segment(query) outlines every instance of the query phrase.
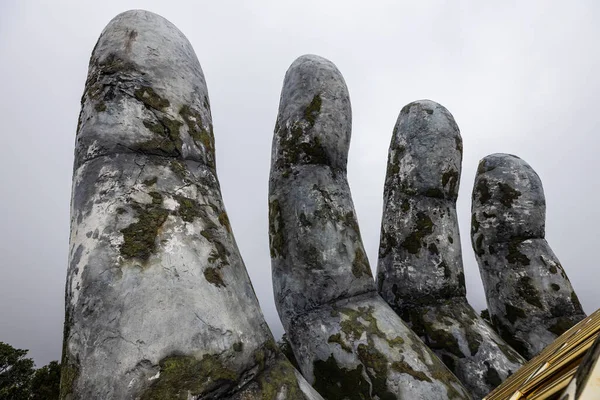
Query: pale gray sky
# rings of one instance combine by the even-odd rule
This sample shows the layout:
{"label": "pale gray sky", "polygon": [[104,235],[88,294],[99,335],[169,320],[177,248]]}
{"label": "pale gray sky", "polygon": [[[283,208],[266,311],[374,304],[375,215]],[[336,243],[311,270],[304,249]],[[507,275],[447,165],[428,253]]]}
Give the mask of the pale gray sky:
{"label": "pale gray sky", "polygon": [[273,304],[267,231],[267,190],[272,136],[284,73],[295,58],[309,52],[331,59],[343,73],[350,91],[354,120],[348,174],[363,237],[372,268],[376,268],[387,152],[393,126],[401,107],[414,100],[427,98],[445,105],[456,118],[464,141],[463,171],[458,208],[469,300],[476,309],[486,308],[482,286],[469,238],[470,196],[478,160],[493,152],[514,153],[529,162],[542,178],[547,198],[547,239],[564,266],[588,314],[600,307],[596,253],[600,212],[596,205],[599,189],[596,157],[599,146],[600,111],[600,50],[596,41],[600,38],[600,3],[596,1],[359,1],[342,0],[248,1],[39,1],[3,0],[0,4],[0,112],[5,149],[0,160],[0,254],[0,340],[30,351],[38,366],[60,358],[69,228],[69,207],[75,130],[89,57],[100,32],[113,16],[130,8],[145,8],[171,20],[190,40],[203,67],[209,90],[217,146],[217,166],[224,199],[237,241],[265,315],[276,337],[283,333]]}

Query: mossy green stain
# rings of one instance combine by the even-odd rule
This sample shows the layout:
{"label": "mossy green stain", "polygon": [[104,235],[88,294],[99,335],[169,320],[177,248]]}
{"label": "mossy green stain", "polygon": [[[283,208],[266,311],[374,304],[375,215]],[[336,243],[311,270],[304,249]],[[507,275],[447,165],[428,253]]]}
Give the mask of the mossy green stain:
{"label": "mossy green stain", "polygon": [[94,108],[96,112],[102,112],[106,111],[107,107],[105,103],[102,101],[95,104]]}
{"label": "mossy green stain", "polygon": [[413,369],[409,364],[403,360],[401,361],[394,361],[391,365],[391,369],[395,371],[400,373],[407,374],[420,381],[424,381],[432,383],[431,378],[427,376],[424,372]]}
{"label": "mossy green stain", "polygon": [[396,396],[388,390],[387,384],[388,366],[388,360],[373,344],[367,345],[360,343],[357,349],[359,359],[365,367],[365,371],[371,382],[372,388],[372,394],[382,400],[396,400]]}
{"label": "mossy green stain", "polygon": [[285,240],[284,231],[285,233],[284,222],[279,201],[276,199],[269,202],[269,241],[271,258],[281,257],[285,259],[286,255],[284,251]]}
{"label": "mossy green stain", "polygon": [[346,344],[342,338],[340,333],[336,333],[338,334],[331,335],[328,339],[327,343],[336,343],[340,345],[343,350],[349,353],[352,353],[352,347],[351,347],[347,344]]}
{"label": "mossy green stain", "polygon": [[142,184],[145,186],[151,186],[157,183],[158,178],[155,176],[153,177],[152,177],[143,181]]}
{"label": "mossy green stain", "polygon": [[149,194],[152,198],[152,204],[134,204],[132,207],[136,214],[138,221],[121,230],[123,237],[123,242],[120,248],[121,255],[127,259],[136,258],[142,261],[147,261],[151,254],[156,251],[156,239],[159,230],[168,217],[169,212],[162,207],[162,195],[157,192],[150,192]]}
{"label": "mossy green stain", "polygon": [[317,118],[320,113],[322,104],[322,100],[320,94],[316,94],[313,98],[311,102],[305,109],[303,115],[305,120],[309,123],[310,127],[314,126]]}
{"label": "mossy green stain", "polygon": [[526,318],[526,315],[523,309],[520,308],[512,305],[508,303],[505,304],[505,309],[506,317],[509,321],[510,322],[514,324],[518,318],[522,318],[522,319]]}
{"label": "mossy green stain", "polygon": [[452,194],[456,192],[459,180],[459,175],[457,171],[453,169],[450,169],[442,174],[442,186],[445,188],[448,184],[449,186],[449,193]]}
{"label": "mossy green stain", "polygon": [[437,247],[434,243],[430,243],[432,244],[429,244],[428,249],[429,252],[434,255],[439,255],[439,251]]}
{"label": "mossy green stain", "polygon": [[[179,111],[179,115],[182,117],[188,128],[188,132],[197,145],[202,145],[205,150],[210,154],[210,160],[214,160],[215,150],[215,142],[212,124],[209,124],[207,129],[204,124],[201,114],[184,104]],[[210,164],[213,168],[214,165]]]}
{"label": "mossy green stain", "polygon": [[178,202],[179,206],[177,210],[176,209],[176,214],[181,217],[183,221],[188,222],[193,222],[194,219],[200,217],[207,217],[206,213],[203,211],[197,201],[180,195],[174,195],[173,198]]}
{"label": "mossy green stain", "polygon": [[526,302],[537,307],[541,309],[544,308],[540,300],[540,294],[536,287],[531,283],[532,279],[528,276],[520,277],[517,282],[516,287],[517,294],[523,298]]}
{"label": "mossy green stain", "polygon": [[519,264],[523,266],[530,265],[530,260],[525,254],[520,251],[520,246],[524,240],[518,237],[510,240],[508,244],[508,253],[506,256],[507,261],[512,264]]}
{"label": "mossy green stain", "polygon": [[372,277],[372,273],[369,265],[368,260],[363,250],[358,246],[355,251],[354,258],[352,264],[352,271],[353,275],[357,278],[361,278],[363,275],[368,277]]}
{"label": "mossy green stain", "polygon": [[235,352],[242,352],[244,347],[243,342],[239,341],[241,342],[238,342],[234,343],[232,347]]}
{"label": "mossy green stain", "polygon": [[438,188],[429,188],[425,190],[424,195],[428,197],[442,199],[444,199],[444,194],[442,190]]}
{"label": "mossy green stain", "polygon": [[135,149],[145,154],[154,154],[164,156],[175,157],[181,155],[182,143],[179,130],[182,125],[179,121],[164,116],[155,122],[147,120],[143,121],[144,126],[158,137],[134,145]]}
{"label": "mossy green stain", "polygon": [[232,231],[229,219],[227,214],[225,211],[221,211],[223,212],[219,213],[218,218],[219,223],[226,229],[228,233],[231,233]]}
{"label": "mossy green stain", "polygon": [[410,203],[407,199],[403,199],[401,205],[401,210],[404,212],[408,212],[410,209]]}
{"label": "mossy green stain", "polygon": [[274,361],[263,373],[259,375],[257,379],[260,389],[260,397],[256,396],[262,400],[277,400],[283,392],[286,398],[291,400],[298,399],[306,399],[299,386],[298,379],[291,364],[282,356],[278,356]]}
{"label": "mossy green stain", "polygon": [[140,101],[145,105],[156,110],[161,111],[166,108],[170,106],[170,104],[168,100],[161,97],[156,93],[152,87],[147,86],[143,86],[133,92],[136,99]]}
{"label": "mossy green stain", "polygon": [[562,335],[565,332],[571,328],[574,324],[569,318],[565,317],[559,317],[554,324],[547,328],[547,330],[558,336]]}
{"label": "mossy green stain", "polygon": [[451,270],[445,260],[443,260],[438,264],[438,268],[443,269],[444,273],[444,278],[447,279],[451,278],[452,275]]}
{"label": "mossy green stain", "polygon": [[502,383],[502,380],[496,369],[489,364],[489,362],[485,361],[484,364],[486,367],[486,371],[484,377],[485,381],[493,388],[497,387],[498,386]]}
{"label": "mossy green stain", "polygon": [[521,192],[513,188],[510,185],[500,182],[499,181],[498,186],[500,197],[500,201],[505,207],[510,208],[512,207],[512,203],[519,197],[521,196]]}
{"label": "mossy green stain", "polygon": [[224,287],[226,286],[223,280],[222,274],[219,268],[210,267],[206,267],[204,271],[204,276],[207,281],[217,287]]}
{"label": "mossy green stain", "polygon": [[481,234],[476,237],[474,244],[475,242],[474,250],[477,256],[482,256],[485,254],[485,251],[483,247],[483,242],[484,236]]}
{"label": "mossy green stain", "polygon": [[482,318],[486,323],[491,324],[491,321],[489,311],[488,309],[485,309],[480,312],[480,318]]}
{"label": "mossy green stain", "polygon": [[429,216],[422,212],[418,212],[416,216],[416,220],[415,225],[412,232],[408,235],[402,243],[401,246],[405,249],[412,254],[418,254],[422,246],[422,240],[427,236],[433,234],[433,222]]}
{"label": "mossy green stain", "polygon": [[[516,337],[511,331],[496,315],[492,315],[492,324],[495,329],[499,334],[503,340],[521,355],[527,359],[530,359],[532,355],[529,352],[528,348],[528,344],[522,340]],[[505,352],[506,355],[509,352]]]}
{"label": "mossy green stain", "polygon": [[474,212],[471,217],[471,234],[474,234],[478,232],[480,227],[480,224],[476,217],[476,215]]}
{"label": "mossy green stain", "polygon": [[477,183],[475,187],[475,191],[479,194],[479,201],[482,206],[484,204],[491,199],[491,194],[489,190],[488,184],[486,179],[480,179]]}
{"label": "mossy green stain", "polygon": [[184,399],[188,399],[188,393],[193,396],[197,396],[224,385],[233,386],[238,378],[238,374],[233,370],[227,367],[223,362],[218,355],[210,355],[206,354],[202,359],[198,359],[192,356],[182,355],[175,355],[167,357],[159,362],[160,370],[160,375],[141,395],[141,400]]}
{"label": "mossy green stain", "polygon": [[325,399],[336,399],[359,400],[372,399],[371,392],[371,386],[367,380],[363,377],[363,365],[359,364],[353,369],[340,367],[332,354],[327,360],[316,360],[313,364],[314,381],[313,386]]}
{"label": "mossy green stain", "polygon": [[483,342],[483,337],[475,330],[468,326],[465,329],[465,335],[471,356],[475,356],[479,350],[480,347]]}

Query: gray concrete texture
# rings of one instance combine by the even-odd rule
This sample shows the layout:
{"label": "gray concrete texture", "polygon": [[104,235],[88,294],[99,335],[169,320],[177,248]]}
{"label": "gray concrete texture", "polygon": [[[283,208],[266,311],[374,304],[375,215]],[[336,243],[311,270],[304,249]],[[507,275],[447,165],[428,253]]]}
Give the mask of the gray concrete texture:
{"label": "gray concrete texture", "polygon": [[285,75],[273,142],[269,194],[269,231],[275,301],[283,325],[297,361],[304,376],[325,398],[332,399],[431,399],[470,398],[468,392],[437,357],[404,323],[377,293],[363,245],[346,176],[346,165],[351,129],[351,108],[347,88],[341,73],[329,60],[313,55],[305,55],[295,60]]}
{"label": "gray concrete texture", "polygon": [[538,174],[523,160],[511,154],[491,154],[480,161],[473,188],[471,238],[482,278],[491,319],[495,328],[505,341],[527,359],[532,358],[561,334],[586,316],[564,270],[545,238],[545,224],[546,204],[542,184]]}
{"label": "gray concrete texture", "polygon": [[384,205],[377,277],[377,287],[381,296],[443,361],[471,392],[474,398],[482,398],[522,365],[524,360],[499,337],[488,324],[481,319],[467,301],[456,205],[460,180],[463,145],[459,129],[449,111],[441,105],[429,100],[421,100],[406,105],[401,111],[394,129],[389,151],[387,172],[384,191]]}
{"label": "gray concrete texture", "polygon": [[92,54],[78,126],[73,183],[69,264],[66,289],[66,311],[62,366],[61,399],[209,399],[214,398],[317,399],[321,398],[278,350],[262,314],[230,227],[215,170],[214,143],[208,94],[202,70],[190,43],[176,27],[155,13],[130,10],[114,18],[103,31]]}

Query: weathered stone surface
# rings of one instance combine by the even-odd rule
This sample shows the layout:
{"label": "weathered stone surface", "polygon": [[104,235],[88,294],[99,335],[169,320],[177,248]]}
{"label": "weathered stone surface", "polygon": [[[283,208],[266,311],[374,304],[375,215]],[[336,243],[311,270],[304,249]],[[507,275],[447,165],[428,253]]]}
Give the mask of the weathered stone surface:
{"label": "weathered stone surface", "polygon": [[480,161],[473,190],[471,238],[483,281],[490,315],[495,328],[509,344],[526,358],[532,358],[566,330],[585,317],[579,301],[561,265],[545,239],[545,199],[540,178],[526,162],[515,156],[506,154],[491,154]]}
{"label": "weathered stone surface", "polygon": [[317,56],[307,55],[297,59],[287,71],[283,87],[273,143],[269,198],[269,226],[274,290],[277,308],[302,373],[326,399],[432,399],[469,398],[467,392],[443,364],[402,321],[377,294],[361,238],[346,176],[346,163],[351,131],[351,113],[349,97],[343,77],[331,62]]}
{"label": "weathered stone surface", "polygon": [[233,235],[221,196],[214,163],[214,144],[207,90],[200,65],[189,42],[172,24],[157,15],[143,11],[129,11],[115,17],[104,30],[92,54],[78,130],[71,210],[70,264],[67,275],[65,333],[62,366],[61,399],[185,399],[210,398],[317,399],[321,398],[280,353],[264,320]]}
{"label": "weathered stone surface", "polygon": [[475,398],[482,398],[522,365],[524,360],[513,350],[481,319],[467,302],[459,230],[456,212],[456,202],[459,186],[462,157],[462,141],[458,127],[449,111],[435,102],[423,100],[408,104],[401,111],[395,127],[390,147],[384,193],[384,205],[377,277],[378,290],[383,298],[409,325],[458,377]]}

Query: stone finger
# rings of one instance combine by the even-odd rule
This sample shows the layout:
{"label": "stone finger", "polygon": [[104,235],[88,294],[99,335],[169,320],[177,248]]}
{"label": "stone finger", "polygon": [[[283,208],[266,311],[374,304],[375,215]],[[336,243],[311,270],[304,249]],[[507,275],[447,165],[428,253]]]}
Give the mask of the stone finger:
{"label": "stone finger", "polygon": [[377,278],[378,291],[383,298],[445,363],[471,392],[474,398],[482,398],[522,365],[524,360],[513,350],[480,318],[467,301],[456,207],[460,178],[463,146],[458,126],[446,108],[430,100],[421,100],[409,104],[402,109],[397,121],[390,146],[384,193],[384,206]]}
{"label": "stone finger", "polygon": [[535,171],[522,159],[508,154],[491,154],[480,161],[475,180],[472,201],[472,219],[471,236],[485,290],[490,316],[494,327],[507,342],[527,359],[532,358],[561,334],[585,317],[582,307],[562,266],[545,239],[545,218],[546,204],[541,180]]}
{"label": "stone finger", "polygon": [[189,42],[174,25],[154,13],[138,10],[120,14],[105,27],[92,54],[77,134],[71,212],[70,264],[68,269],[61,388],[61,399],[168,399],[252,397],[302,399],[321,399],[277,349],[265,322],[235,241],[222,199],[215,168],[214,143],[208,95],[202,70]]}

